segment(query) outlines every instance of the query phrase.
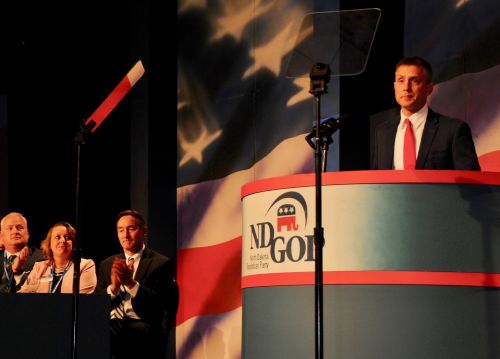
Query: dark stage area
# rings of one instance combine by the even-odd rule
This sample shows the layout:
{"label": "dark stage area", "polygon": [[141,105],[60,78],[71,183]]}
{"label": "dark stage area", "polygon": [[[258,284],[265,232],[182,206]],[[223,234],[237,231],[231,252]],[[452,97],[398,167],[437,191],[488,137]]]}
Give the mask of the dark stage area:
{"label": "dark stage area", "polygon": [[150,8],[148,2],[133,1],[91,2],[77,1],[62,7],[47,3],[30,5],[12,4],[2,15],[0,31],[0,87],[6,122],[2,132],[3,170],[1,183],[8,198],[0,198],[1,215],[11,211],[19,211],[28,218],[31,244],[38,246],[52,224],[59,221],[76,222],[77,147],[73,141],[81,122],[90,116],[138,60],[142,60],[146,73],[122,100],[81,148],[79,204],[82,253],[84,258],[93,258],[96,262],[120,250],[116,236],[115,215],[122,210],[132,208],[142,211],[150,221],[150,246],[172,257],[175,253],[175,122],[173,113],[175,97],[174,89],[175,75],[173,68],[169,72],[165,53],[166,15],[163,19],[158,9]]}
{"label": "dark stage area", "polygon": [[[167,39],[167,25],[176,13],[173,3],[158,9],[158,4],[141,1],[79,1],[68,3],[11,3],[2,7],[0,18],[0,217],[12,211],[20,212],[27,218],[30,235],[29,244],[38,247],[52,225],[65,220],[78,227],[82,258],[92,258],[98,265],[104,258],[122,251],[116,232],[116,214],[127,209],[136,209],[143,213],[148,223],[148,245],[153,249],[175,259],[176,243],[175,195],[176,177],[175,64],[166,50],[176,44]],[[146,70],[142,77],[80,148],[79,188],[77,193],[78,148],[74,141],[80,126],[98,107],[139,60]],[[68,310],[68,317],[58,317],[52,325],[67,325],[72,315]],[[168,357],[176,356],[173,334],[169,341]],[[102,355],[99,343],[95,343],[93,350]]]}

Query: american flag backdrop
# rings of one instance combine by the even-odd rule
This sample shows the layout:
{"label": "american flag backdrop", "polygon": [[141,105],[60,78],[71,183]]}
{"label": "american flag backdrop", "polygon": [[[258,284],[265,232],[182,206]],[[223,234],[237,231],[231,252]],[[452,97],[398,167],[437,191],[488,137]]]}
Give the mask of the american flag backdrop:
{"label": "american flag backdrop", "polygon": [[[288,78],[285,73],[303,16],[312,11],[338,10],[338,1],[262,0],[185,0],[178,3],[178,52],[177,115],[178,147],[177,192],[177,275],[180,288],[180,301],[176,326],[176,358],[241,358],[241,209],[240,194],[241,186],[258,179],[313,171],[313,154],[303,137],[313,123],[314,103],[309,92],[309,78]],[[432,1],[406,0],[404,55],[419,55],[429,59],[435,70],[437,85],[429,105],[436,111],[466,120],[471,126],[483,170],[500,170],[500,103],[495,100],[498,93],[500,49],[500,3],[496,0],[448,0]],[[338,83],[332,80],[323,115],[338,113]],[[376,91],[378,84],[366,84],[365,90]],[[387,81],[392,84],[393,74],[387,73]],[[380,44],[391,44],[387,39]]]}
{"label": "american flag backdrop", "polygon": [[[314,101],[309,93],[310,77],[290,78],[286,76],[287,63],[295,43],[303,16],[312,10],[312,2],[291,0],[272,1],[250,0],[220,1],[183,1],[178,8],[178,131],[178,175],[177,204],[178,226],[178,280],[180,288],[180,304],[177,317],[176,337],[178,358],[239,358],[241,354],[242,307],[241,296],[241,234],[242,230],[240,192],[243,185],[257,179],[313,171],[313,152],[305,140],[304,134],[310,130],[314,119]],[[335,90],[331,91],[326,108],[326,112],[335,108]],[[332,81],[330,88],[335,89],[336,81]]]}
{"label": "american flag backdrop", "polygon": [[441,113],[464,120],[470,124],[482,171],[500,171],[500,102],[498,98],[500,94],[500,2],[493,0],[476,1],[464,0],[451,0],[429,1],[407,0],[405,22],[405,55],[420,55],[429,60],[434,70],[436,86],[430,100],[430,107]]}

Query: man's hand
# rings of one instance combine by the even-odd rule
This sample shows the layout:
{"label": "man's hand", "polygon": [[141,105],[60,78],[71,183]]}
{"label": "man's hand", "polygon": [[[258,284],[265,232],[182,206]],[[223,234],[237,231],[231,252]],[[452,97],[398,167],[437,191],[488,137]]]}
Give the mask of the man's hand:
{"label": "man's hand", "polygon": [[121,283],[119,278],[116,272],[115,272],[112,267],[111,276],[111,283],[110,288],[111,292],[115,295],[118,295],[120,288]]}
{"label": "man's hand", "polygon": [[23,271],[23,267],[27,259],[29,251],[29,249],[26,245],[21,251],[19,255],[14,261],[12,265],[12,270],[15,274],[19,274]]}
{"label": "man's hand", "polygon": [[128,288],[132,288],[135,284],[135,282],[133,279],[133,271],[128,268],[125,260],[116,258],[113,263],[111,271],[111,289],[114,294],[118,293],[120,284],[127,286]]}

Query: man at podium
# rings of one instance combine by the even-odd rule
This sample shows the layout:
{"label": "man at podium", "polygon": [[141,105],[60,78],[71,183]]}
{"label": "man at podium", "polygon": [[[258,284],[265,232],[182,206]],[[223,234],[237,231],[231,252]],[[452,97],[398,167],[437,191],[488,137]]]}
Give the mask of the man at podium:
{"label": "man at podium", "polygon": [[465,170],[480,170],[479,164],[471,132],[468,124],[460,120],[450,118],[435,112],[427,106],[427,98],[433,92],[432,68],[426,60],[420,57],[408,57],[401,60],[396,66],[394,86],[395,98],[400,107],[378,113],[371,118],[371,138],[370,148],[371,156],[370,165],[371,169],[385,169],[408,170],[418,169]]}

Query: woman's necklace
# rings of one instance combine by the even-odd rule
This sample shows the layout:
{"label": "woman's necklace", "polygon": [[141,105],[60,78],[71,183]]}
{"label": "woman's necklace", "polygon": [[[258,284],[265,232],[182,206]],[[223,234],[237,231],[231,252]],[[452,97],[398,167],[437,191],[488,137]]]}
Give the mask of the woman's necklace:
{"label": "woman's necklace", "polygon": [[57,274],[59,278],[58,278],[57,282],[54,287],[54,282],[53,280],[50,282],[49,293],[54,293],[57,289],[61,283],[62,280],[64,276],[68,270],[70,265],[73,262],[69,261],[68,262],[64,268],[65,269],[61,272],[56,271],[56,269],[61,269],[63,267],[58,267],[56,268],[54,264],[51,265],[51,275],[54,280],[55,275]]}

